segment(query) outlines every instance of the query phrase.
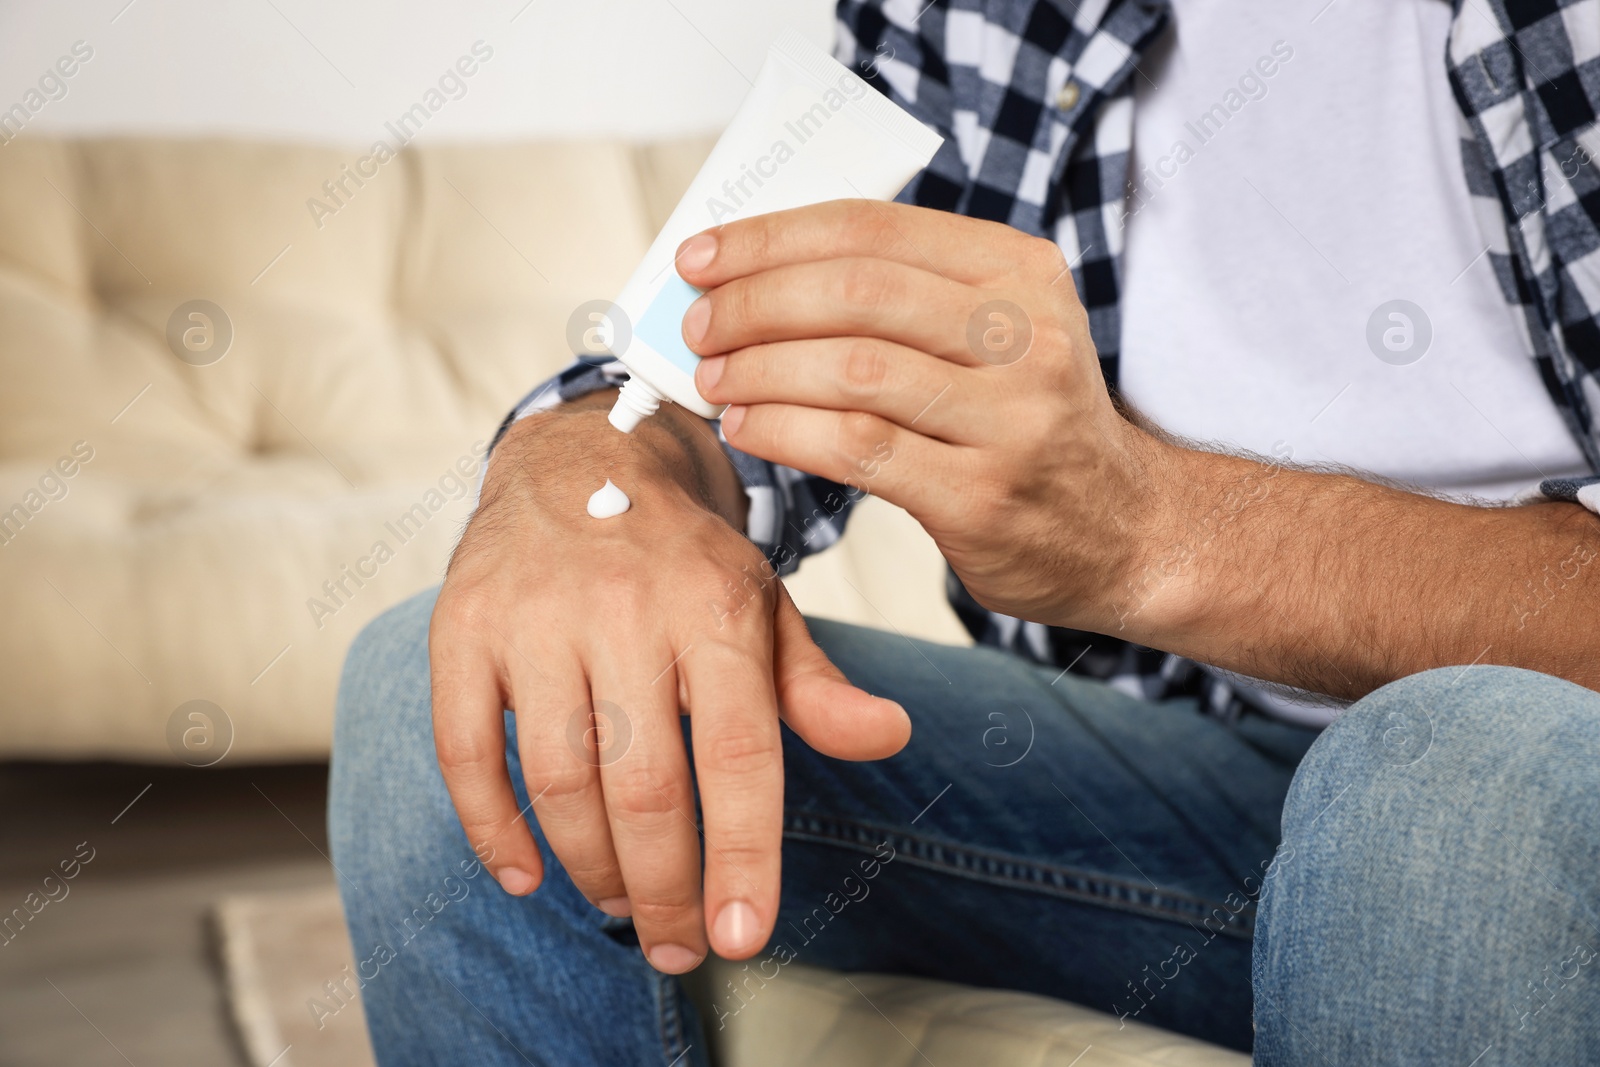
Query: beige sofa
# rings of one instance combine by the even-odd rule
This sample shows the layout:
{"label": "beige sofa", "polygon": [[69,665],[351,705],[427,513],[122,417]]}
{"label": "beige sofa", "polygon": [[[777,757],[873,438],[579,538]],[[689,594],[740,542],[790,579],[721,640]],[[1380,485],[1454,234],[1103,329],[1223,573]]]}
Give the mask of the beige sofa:
{"label": "beige sofa", "polygon": [[[613,296],[709,146],[703,140],[652,146],[605,143],[435,147],[379,162],[360,149],[210,141],[19,139],[0,148],[0,595],[12,608],[0,617],[0,758],[110,758],[197,762],[321,758],[327,754],[337,674],[351,637],[388,604],[435,582],[467,511],[476,464],[499,417],[529,385],[566,363],[566,319],[581,302]],[[1069,1062],[1089,1043],[1081,1064],[1241,1062],[1239,1058],[1135,1027],[1120,1032],[1101,1015],[1031,998],[882,982],[870,1018],[886,1001],[921,1038],[919,1051],[944,1065],[989,1062],[981,1047],[1017,1049],[1005,1062]],[[840,548],[806,564],[791,586],[803,610],[942,640],[965,640],[942,595],[942,562],[930,541],[902,511],[869,500]],[[741,1027],[733,1062],[910,1062],[914,1058],[866,1040],[868,1013],[829,975],[811,975],[765,1001],[766,1024]],[[761,1034],[781,1034],[786,1056],[785,1060]]]}
{"label": "beige sofa", "polygon": [[[175,759],[167,728],[175,709],[194,699],[216,704],[232,728],[231,760],[319,758],[328,748],[337,671],[352,636],[382,608],[435,581],[467,511],[466,488],[488,435],[517,396],[567,362],[566,321],[580,302],[614,296],[708,146],[698,141],[640,149],[616,143],[444,148],[362,165],[365,151],[208,141],[18,141],[0,149],[0,598],[23,609],[0,618],[0,756]],[[803,608],[940,639],[962,640],[960,627],[943,603],[936,550],[905,515],[875,504],[861,514],[873,533],[807,568],[795,588]],[[224,326],[187,318],[190,301],[210,300],[231,322],[231,345],[215,360]],[[177,311],[177,350],[167,339]],[[337,201],[323,183],[344,183]],[[356,170],[377,171],[357,187]]]}

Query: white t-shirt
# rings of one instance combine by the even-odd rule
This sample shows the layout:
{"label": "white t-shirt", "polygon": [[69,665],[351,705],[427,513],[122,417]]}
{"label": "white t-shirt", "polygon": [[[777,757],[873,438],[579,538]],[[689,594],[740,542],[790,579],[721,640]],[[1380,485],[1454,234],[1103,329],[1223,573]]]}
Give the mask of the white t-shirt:
{"label": "white t-shirt", "polygon": [[[1286,0],[1274,3],[1173,0],[1175,28],[1137,75],[1131,196],[1125,232],[1120,389],[1135,406],[1165,429],[1185,437],[1305,463],[1335,462],[1446,494],[1505,499],[1545,477],[1587,474],[1589,469],[1538,376],[1511,310],[1497,285],[1464,180],[1459,112],[1448,85],[1444,61],[1451,6],[1441,0]],[[1314,723],[1328,716],[1263,698],[1277,712]]]}

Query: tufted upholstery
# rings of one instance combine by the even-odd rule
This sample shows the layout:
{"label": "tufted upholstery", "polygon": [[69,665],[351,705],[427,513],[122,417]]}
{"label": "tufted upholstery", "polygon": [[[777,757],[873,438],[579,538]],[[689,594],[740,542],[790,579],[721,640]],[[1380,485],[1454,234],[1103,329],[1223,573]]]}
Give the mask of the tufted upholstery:
{"label": "tufted upholstery", "polygon": [[[0,618],[0,756],[106,756],[170,760],[168,717],[196,698],[219,705],[234,728],[230,760],[321,757],[326,752],[338,669],[351,637],[379,610],[436,580],[468,506],[463,498],[485,441],[516,396],[567,361],[565,321],[579,302],[614,295],[709,146],[704,140],[640,147],[611,142],[448,147],[401,152],[358,186],[349,178],[364,150],[210,140],[17,140],[0,150],[0,597],[14,608]],[[803,608],[958,641],[961,631],[941,602],[938,553],[905,515],[879,503],[845,553],[809,566],[798,587]],[[174,356],[166,332],[175,309],[196,298],[216,303],[232,323],[233,341],[221,360],[199,367]],[[347,195],[332,200],[322,183],[343,180]],[[338,211],[310,211],[311,197]]]}

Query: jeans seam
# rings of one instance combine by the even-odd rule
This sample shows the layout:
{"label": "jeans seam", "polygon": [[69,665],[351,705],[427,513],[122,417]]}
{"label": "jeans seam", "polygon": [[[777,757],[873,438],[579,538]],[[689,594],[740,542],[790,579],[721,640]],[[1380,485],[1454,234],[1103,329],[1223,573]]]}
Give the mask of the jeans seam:
{"label": "jeans seam", "polygon": [[809,811],[786,811],[784,836],[789,839],[841,846],[871,854],[880,841],[887,840],[911,865],[978,882],[1029,891],[1161,919],[1188,923],[1214,918],[1218,912],[1228,917],[1219,933],[1246,941],[1252,938],[1255,909],[1253,902],[1235,914],[1222,902],[1184,894],[1173,893],[1101,873],[1055,864],[1046,864],[1005,853],[980,850],[895,827]]}
{"label": "jeans seam", "polygon": [[685,1051],[683,1047],[683,1031],[679,999],[681,988],[679,980],[673,976],[657,974],[655,978],[658,1003],[658,1030],[662,1046],[663,1062],[670,1067],[682,1059]]}

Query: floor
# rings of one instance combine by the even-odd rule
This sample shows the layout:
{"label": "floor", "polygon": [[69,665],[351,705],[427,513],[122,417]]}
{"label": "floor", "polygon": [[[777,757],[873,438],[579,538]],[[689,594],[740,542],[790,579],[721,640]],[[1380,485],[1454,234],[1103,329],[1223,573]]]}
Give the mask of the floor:
{"label": "floor", "polygon": [[[314,885],[331,881],[324,823],[326,767],[309,765],[204,770],[107,764],[0,763],[0,1067],[145,1067],[149,1065],[247,1067],[226,1010],[207,913],[216,898],[231,891]],[[64,861],[74,878],[61,880]]]}

